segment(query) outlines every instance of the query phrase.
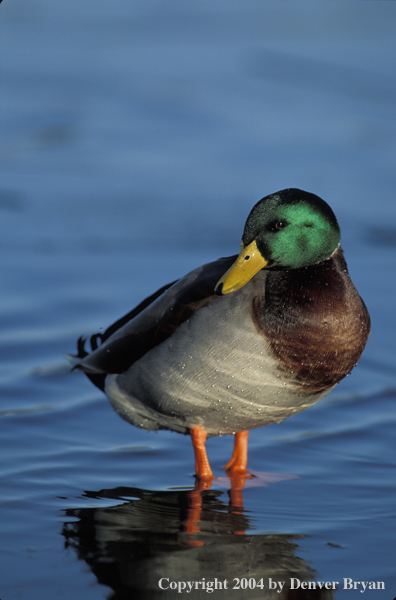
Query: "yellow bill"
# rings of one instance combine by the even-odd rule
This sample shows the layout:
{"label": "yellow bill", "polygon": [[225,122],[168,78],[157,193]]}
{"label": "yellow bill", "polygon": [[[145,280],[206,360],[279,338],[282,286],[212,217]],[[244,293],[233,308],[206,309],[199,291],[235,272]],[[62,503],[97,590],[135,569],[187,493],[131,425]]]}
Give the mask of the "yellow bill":
{"label": "yellow bill", "polygon": [[242,242],[242,249],[236,261],[219,281],[214,289],[217,294],[226,294],[237,290],[244,286],[258,271],[265,267],[268,263],[262,256],[256,245],[256,241],[255,240],[245,247]]}

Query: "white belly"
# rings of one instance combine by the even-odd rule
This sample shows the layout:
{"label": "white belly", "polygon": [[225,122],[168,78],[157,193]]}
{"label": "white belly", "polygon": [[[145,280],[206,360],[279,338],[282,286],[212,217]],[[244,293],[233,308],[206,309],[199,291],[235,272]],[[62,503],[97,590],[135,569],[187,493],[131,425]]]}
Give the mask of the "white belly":
{"label": "white belly", "polygon": [[192,318],[181,325],[173,335],[141,358],[125,374],[108,376],[106,383],[106,392],[113,406],[121,416],[135,425],[147,429],[165,428],[185,433],[195,425],[199,425],[205,429],[209,436],[229,434],[278,422],[309,407],[323,397],[324,393],[306,397],[298,386],[286,382],[284,374],[279,370],[264,336],[258,333],[247,311],[240,308],[247,305],[237,296],[248,292],[243,288],[199,310]]}

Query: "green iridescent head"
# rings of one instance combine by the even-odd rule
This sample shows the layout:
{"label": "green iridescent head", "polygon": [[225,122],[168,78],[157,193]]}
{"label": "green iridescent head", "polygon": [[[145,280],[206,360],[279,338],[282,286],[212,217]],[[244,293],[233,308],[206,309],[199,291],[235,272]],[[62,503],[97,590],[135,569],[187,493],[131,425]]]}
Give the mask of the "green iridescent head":
{"label": "green iridescent head", "polygon": [[310,266],[330,258],[340,243],[340,229],[335,216],[328,204],[316,195],[298,189],[290,188],[265,197],[254,206],[249,215],[243,232],[241,253],[235,263],[219,281],[214,291],[219,294],[230,293],[242,287],[261,269],[297,269]]}
{"label": "green iridescent head", "polygon": [[253,208],[249,215],[245,225],[242,241],[245,247],[255,240],[258,249],[267,263],[267,268],[275,267],[287,269],[294,269],[312,265],[329,258],[340,242],[340,229],[333,211],[327,203],[316,195],[296,189],[291,188],[277,192],[260,200]]}

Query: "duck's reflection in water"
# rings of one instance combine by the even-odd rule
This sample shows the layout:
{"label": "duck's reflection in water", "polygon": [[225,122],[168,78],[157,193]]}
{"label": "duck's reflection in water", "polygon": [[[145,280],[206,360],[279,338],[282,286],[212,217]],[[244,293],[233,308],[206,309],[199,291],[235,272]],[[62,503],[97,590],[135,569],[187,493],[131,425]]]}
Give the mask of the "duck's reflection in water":
{"label": "duck's reflection in water", "polygon": [[74,508],[67,509],[63,533],[67,547],[73,547],[79,558],[87,563],[99,582],[112,588],[111,600],[152,599],[208,598],[208,594],[213,593],[215,598],[298,600],[333,600],[333,591],[324,589],[302,589],[298,582],[316,582],[315,573],[298,555],[298,540],[304,536],[281,534],[245,534],[254,529],[254,515],[231,501],[232,495],[213,489],[158,491],[122,487],[98,492],[87,492],[83,495],[97,505],[99,501],[102,507]]}

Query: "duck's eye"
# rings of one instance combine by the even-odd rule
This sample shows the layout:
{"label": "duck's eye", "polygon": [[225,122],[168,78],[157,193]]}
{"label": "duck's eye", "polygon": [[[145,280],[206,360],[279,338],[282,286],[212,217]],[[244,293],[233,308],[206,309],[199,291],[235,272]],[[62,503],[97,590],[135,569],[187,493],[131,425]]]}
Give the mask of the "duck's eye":
{"label": "duck's eye", "polygon": [[273,232],[277,232],[285,228],[289,223],[284,219],[283,220],[275,221],[269,224],[268,229],[269,231]]}

